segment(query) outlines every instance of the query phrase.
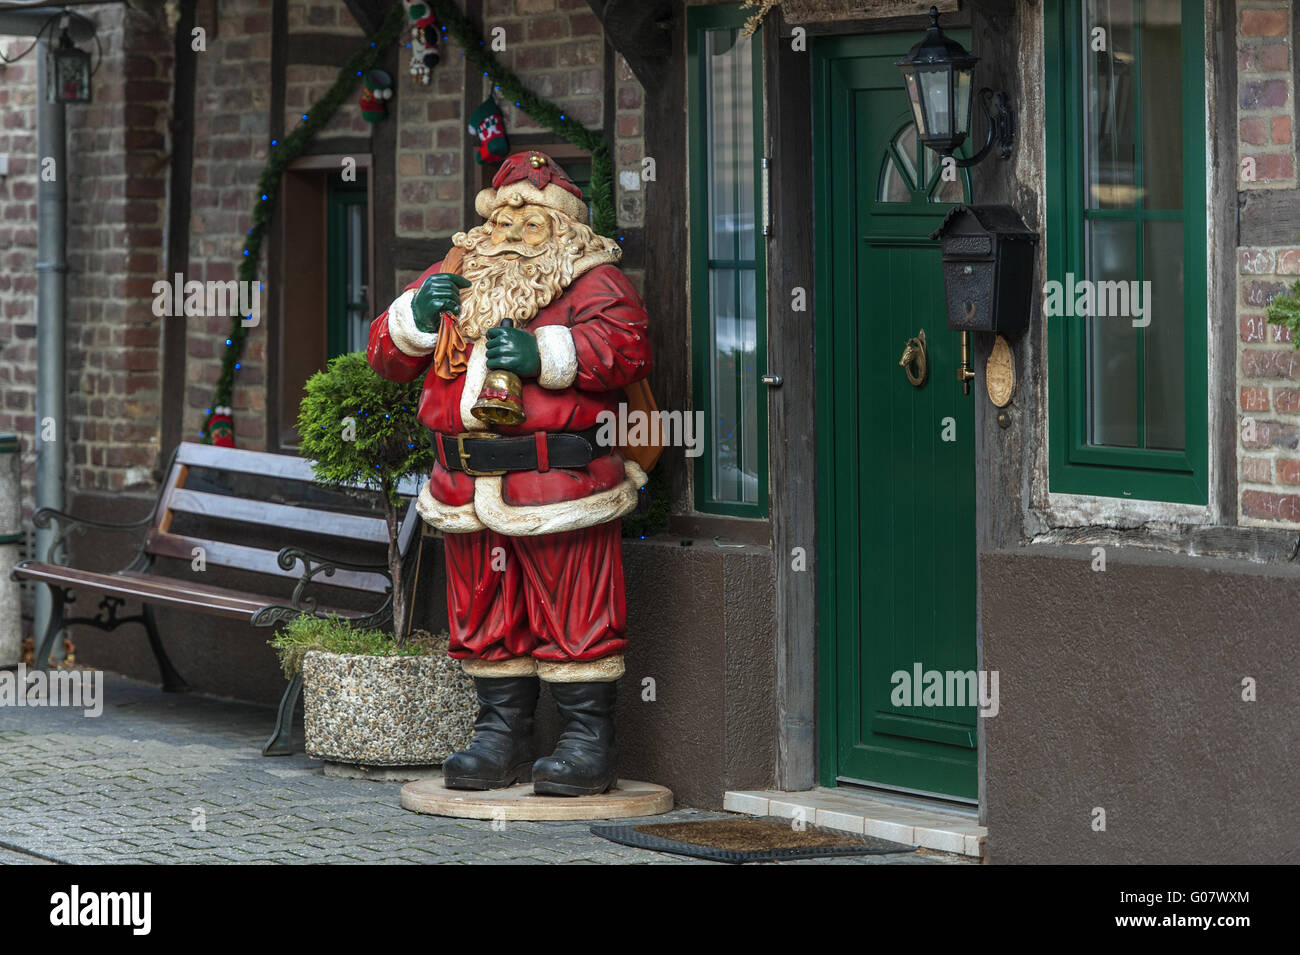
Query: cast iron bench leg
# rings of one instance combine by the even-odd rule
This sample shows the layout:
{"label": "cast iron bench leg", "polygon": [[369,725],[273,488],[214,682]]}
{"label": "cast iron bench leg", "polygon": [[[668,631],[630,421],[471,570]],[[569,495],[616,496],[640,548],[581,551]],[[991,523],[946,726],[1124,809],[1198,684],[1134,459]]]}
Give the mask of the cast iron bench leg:
{"label": "cast iron bench leg", "polygon": [[275,727],[271,736],[263,747],[262,754],[266,756],[292,755],[292,736],[293,716],[297,701],[302,689],[302,677],[300,673],[293,677],[286,688],[279,706]]}
{"label": "cast iron bench leg", "polygon": [[166,654],[158,631],[153,609],[146,603],[143,607],[143,620],[151,649],[159,666],[164,692],[184,692],[190,689],[189,685],[184,681],[174,668]]}
{"label": "cast iron bench leg", "polygon": [[46,670],[49,665],[49,658],[59,632],[63,627],[68,591],[53,584],[47,584],[50,591],[52,607],[46,631],[35,651],[33,662],[33,670]]}

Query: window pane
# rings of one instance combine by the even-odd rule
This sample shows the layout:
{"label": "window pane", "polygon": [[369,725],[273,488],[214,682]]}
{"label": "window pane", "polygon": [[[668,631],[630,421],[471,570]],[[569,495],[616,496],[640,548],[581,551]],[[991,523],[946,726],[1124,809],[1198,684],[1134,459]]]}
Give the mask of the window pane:
{"label": "window pane", "polygon": [[709,284],[712,350],[710,374],[714,438],[712,483],[714,500],[738,503],[757,503],[757,466],[759,450],[757,434],[757,377],[755,373],[757,330],[754,283],[756,275],[752,269],[711,269]]}
{"label": "window pane", "polygon": [[347,208],[346,246],[347,266],[347,284],[346,299],[349,316],[349,351],[365,350],[368,343],[369,311],[366,299],[366,245],[364,231],[364,217],[365,207],[359,203],[352,203]]}
{"label": "window pane", "polygon": [[711,221],[709,252],[711,258],[735,261],[753,259],[755,245],[754,144],[751,42],[740,38],[738,29],[705,30],[703,43],[706,72],[706,141]]}
{"label": "window pane", "polygon": [[1182,85],[1177,79],[1182,71],[1181,52],[1180,0],[1145,0],[1142,7],[1141,55],[1143,64],[1154,64],[1159,71],[1143,79],[1141,100],[1144,203],[1148,208],[1174,210],[1183,208]]}
{"label": "window pane", "polygon": [[[1126,447],[1138,447],[1137,420],[1138,397],[1137,330],[1129,317],[1074,318],[1087,323],[1088,444]],[[1095,221],[1085,224],[1088,232],[1088,262],[1086,278],[1094,282],[1117,281],[1127,284],[1136,277],[1137,250],[1135,222]]]}
{"label": "window pane", "polygon": [[1144,331],[1145,403],[1146,447],[1159,449],[1184,450],[1186,446],[1184,281],[1183,264],[1183,225],[1176,222],[1150,222],[1145,225],[1143,275],[1151,284],[1150,323]]}
{"label": "window pane", "polygon": [[[1084,72],[1085,153],[1089,208],[1131,208],[1136,205],[1135,78],[1134,36],[1135,6],[1133,0],[1087,0],[1083,35],[1086,46]],[[1094,45],[1105,44],[1105,50],[1094,50]]]}
{"label": "window pane", "polygon": [[911,201],[911,186],[899,169],[892,155],[886,153],[883,163],[883,169],[878,194],[879,202],[896,202],[907,203]]}

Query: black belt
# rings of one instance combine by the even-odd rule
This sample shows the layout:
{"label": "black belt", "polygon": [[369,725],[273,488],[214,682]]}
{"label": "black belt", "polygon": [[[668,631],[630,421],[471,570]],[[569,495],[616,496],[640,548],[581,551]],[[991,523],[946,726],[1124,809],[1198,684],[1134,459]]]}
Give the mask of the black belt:
{"label": "black belt", "polygon": [[596,458],[609,454],[612,448],[596,442],[597,426],[578,432],[538,432],[521,436],[505,436],[490,432],[467,432],[455,435],[431,432],[433,445],[443,466],[451,471],[461,471],[473,476],[495,476],[511,471],[548,470],[552,468],[583,468]]}

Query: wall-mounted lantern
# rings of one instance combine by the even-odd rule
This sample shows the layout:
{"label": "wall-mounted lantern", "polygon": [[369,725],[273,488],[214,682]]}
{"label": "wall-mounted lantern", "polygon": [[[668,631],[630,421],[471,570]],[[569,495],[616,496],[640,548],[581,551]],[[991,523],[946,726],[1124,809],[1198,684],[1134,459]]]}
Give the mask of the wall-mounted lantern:
{"label": "wall-mounted lantern", "polygon": [[[919,137],[926,146],[944,156],[949,156],[965,142],[970,131],[971,109],[973,97],[973,72],[979,58],[945,35],[938,23],[938,9],[932,6],[930,10],[931,24],[925,36],[897,65],[903,74]],[[1015,119],[1006,94],[983,87],[978,93],[989,122],[988,140],[978,153],[968,159],[953,159],[958,167],[973,166],[985,158],[994,144],[998,145],[1000,158],[1009,159],[1015,132]]]}
{"label": "wall-mounted lantern", "polygon": [[53,102],[70,103],[90,102],[91,98],[91,55],[75,45],[65,25],[57,46],[51,53],[50,66],[53,81],[50,85],[50,95]]}

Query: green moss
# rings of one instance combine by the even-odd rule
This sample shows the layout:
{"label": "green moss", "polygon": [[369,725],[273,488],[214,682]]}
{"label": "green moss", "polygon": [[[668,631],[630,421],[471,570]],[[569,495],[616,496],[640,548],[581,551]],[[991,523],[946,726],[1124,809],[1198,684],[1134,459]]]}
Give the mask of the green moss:
{"label": "green moss", "polygon": [[433,638],[417,639],[415,634],[405,644],[399,645],[394,642],[392,634],[375,629],[358,629],[350,626],[346,619],[335,616],[315,616],[304,614],[292,620],[269,644],[278,652],[286,678],[291,679],[301,671],[303,659],[308,652],[316,650],[340,654],[355,654],[380,657],[429,655],[444,652],[445,644]]}

